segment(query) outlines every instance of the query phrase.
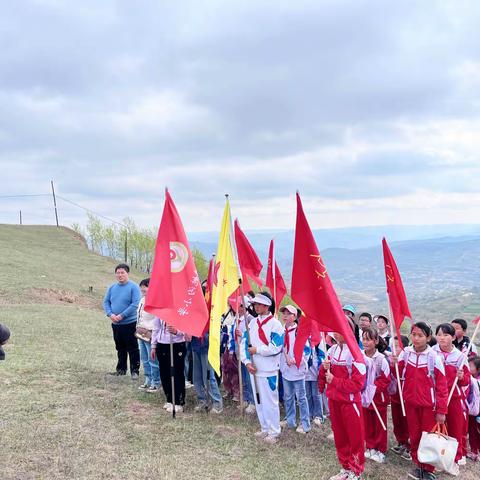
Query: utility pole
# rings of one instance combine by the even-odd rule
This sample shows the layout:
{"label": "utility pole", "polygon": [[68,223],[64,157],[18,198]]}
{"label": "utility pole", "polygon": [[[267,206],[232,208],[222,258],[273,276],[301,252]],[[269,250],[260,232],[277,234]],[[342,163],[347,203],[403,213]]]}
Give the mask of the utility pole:
{"label": "utility pole", "polygon": [[22,224],[22,212],[23,211],[19,210],[19,222],[21,226]]}
{"label": "utility pole", "polygon": [[53,179],[51,182],[52,193],[54,206],[56,222],[56,226],[59,227],[58,213],[57,209],[56,198],[55,193]]}

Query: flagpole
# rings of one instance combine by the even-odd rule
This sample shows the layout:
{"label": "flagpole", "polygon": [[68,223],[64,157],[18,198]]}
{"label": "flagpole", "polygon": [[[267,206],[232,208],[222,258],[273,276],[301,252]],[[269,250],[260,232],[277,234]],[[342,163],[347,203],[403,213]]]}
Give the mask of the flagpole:
{"label": "flagpole", "polygon": [[171,379],[172,401],[172,417],[174,418],[176,417],[175,404],[175,389],[174,368],[174,361],[173,344],[173,340],[171,332],[170,333],[170,371]]}
{"label": "flagpole", "polygon": [[371,405],[372,405],[376,413],[379,420],[384,431],[387,431],[387,429],[383,420],[373,399]]}
{"label": "flagpole", "polygon": [[[457,370],[462,370],[464,367],[470,353],[472,349],[474,342],[476,336],[480,327],[480,317],[478,317],[476,326],[475,330],[473,334],[466,352],[461,365],[459,369]],[[449,394],[447,402],[447,407],[448,407],[452,397],[454,391],[457,386],[458,382],[458,375],[455,379]]]}
{"label": "flagpole", "polygon": [[273,238],[271,241],[272,243],[272,266],[271,264],[272,272],[273,286],[273,290],[272,294],[275,305],[275,315],[276,317],[278,311],[278,307],[276,299],[276,265],[275,250],[275,246]]}
{"label": "flagpole", "polygon": [[[232,249],[235,262],[237,270],[237,275],[243,304],[244,298],[243,281],[240,268],[238,259],[238,255],[234,233],[233,228],[231,210],[230,211],[230,236],[232,245]],[[245,312],[245,329],[247,337],[247,342],[249,347],[251,346],[250,339],[250,327],[249,322],[247,325],[246,307],[244,304]],[[257,400],[257,403],[260,404],[260,398],[259,391],[257,385],[257,381],[256,376],[254,373],[253,376]],[[241,375],[239,377],[239,385],[242,398],[243,403],[243,379]],[[241,373],[241,369],[240,348],[238,344],[238,359],[240,373]],[[229,204],[229,195],[225,193],[226,200]],[[252,366],[255,367],[252,355],[251,362]],[[238,305],[237,308],[238,311]]]}
{"label": "flagpole", "polygon": [[[387,299],[389,311],[390,319],[390,328],[392,337],[392,344],[393,356],[397,357],[395,342],[395,337],[396,335],[394,330],[393,325],[395,321],[392,310],[388,293],[387,290]],[[406,417],[405,405],[404,404],[403,393],[398,364],[398,360],[395,364],[395,371],[397,379],[397,386],[399,394],[402,412],[403,417]],[[398,342],[401,343],[401,338],[398,338]]]}

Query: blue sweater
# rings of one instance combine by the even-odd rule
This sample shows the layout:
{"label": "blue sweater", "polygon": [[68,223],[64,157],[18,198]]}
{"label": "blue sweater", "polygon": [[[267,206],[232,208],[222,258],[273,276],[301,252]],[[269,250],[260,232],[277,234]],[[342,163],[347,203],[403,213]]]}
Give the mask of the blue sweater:
{"label": "blue sweater", "polygon": [[141,298],[141,294],[139,286],[135,282],[129,281],[125,284],[116,283],[110,286],[105,295],[103,305],[105,313],[109,317],[113,314],[119,314],[123,317],[121,321],[112,323],[119,325],[132,323],[137,321],[137,309]]}

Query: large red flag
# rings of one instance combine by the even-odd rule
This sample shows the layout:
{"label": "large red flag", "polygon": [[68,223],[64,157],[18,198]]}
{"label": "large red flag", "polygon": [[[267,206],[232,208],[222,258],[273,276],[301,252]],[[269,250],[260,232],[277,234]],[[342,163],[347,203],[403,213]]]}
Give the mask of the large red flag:
{"label": "large red flag", "polygon": [[400,338],[401,332],[401,326],[406,316],[411,319],[411,315],[401,277],[393,256],[384,237],[382,241],[387,291],[390,305],[391,313],[394,323],[397,337]]}
{"label": "large red flag", "polygon": [[195,336],[201,336],[208,318],[207,306],[202,291],[200,281],[181,220],[170,194],[166,191],[165,203],[156,243],[154,260],[150,283],[145,302],[145,310],[159,317],[168,324],[185,333]]}
{"label": "large red flag", "polygon": [[286,286],[275,258],[274,241],[273,238],[270,243],[269,252],[267,273],[266,280],[266,285],[269,289],[273,297],[276,304],[276,309],[277,309],[287,292]]}
{"label": "large red flag", "polygon": [[244,233],[241,229],[237,218],[234,223],[234,229],[235,241],[237,249],[238,259],[242,275],[243,290],[246,291],[252,290],[249,282],[249,278],[260,287],[262,286],[262,282],[259,276],[263,266],[260,260]]}
{"label": "large red flag", "polygon": [[323,261],[304,213],[299,194],[297,192],[297,210],[294,255],[292,274],[291,294],[293,299],[306,315],[299,322],[294,350],[297,367],[301,363],[303,348],[309,336],[318,337],[318,331],[339,333],[343,336],[355,361],[364,363],[364,359],[348,321],[343,311]]}

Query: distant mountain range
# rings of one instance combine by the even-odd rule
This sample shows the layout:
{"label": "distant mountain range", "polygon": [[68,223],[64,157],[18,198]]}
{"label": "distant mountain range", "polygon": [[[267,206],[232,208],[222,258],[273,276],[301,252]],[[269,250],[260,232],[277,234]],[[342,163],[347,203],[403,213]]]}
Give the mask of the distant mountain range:
{"label": "distant mountain range", "polygon": [[[387,310],[381,241],[383,235],[387,238],[403,278],[414,316],[439,321],[440,317],[464,315],[469,316],[480,314],[480,225],[462,225],[401,226],[384,226],[315,230],[314,235],[333,282],[342,300],[356,303],[359,308],[378,313]],[[246,234],[262,261],[266,266],[270,238],[275,238],[277,261],[288,284],[292,267],[294,231],[247,231]],[[218,233],[196,233],[190,235],[190,241],[209,258],[215,252]]]}

